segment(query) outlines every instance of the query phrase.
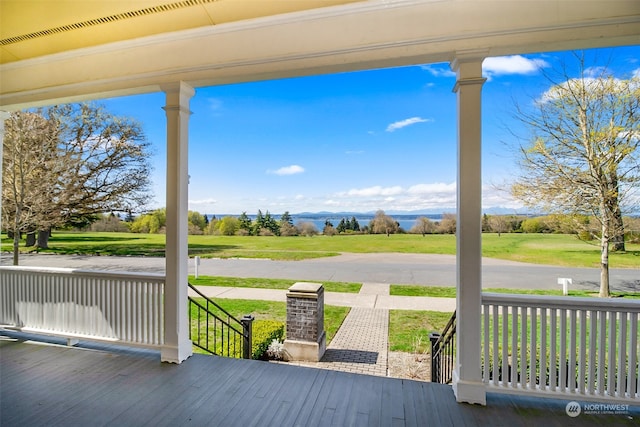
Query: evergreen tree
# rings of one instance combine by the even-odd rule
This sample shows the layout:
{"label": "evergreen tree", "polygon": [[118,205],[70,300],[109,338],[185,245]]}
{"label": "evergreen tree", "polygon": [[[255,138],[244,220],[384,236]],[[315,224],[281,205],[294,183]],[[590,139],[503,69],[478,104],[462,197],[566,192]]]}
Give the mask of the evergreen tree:
{"label": "evergreen tree", "polygon": [[273,234],[278,235],[280,234],[280,226],[273,216],[268,212],[270,211],[266,211],[264,218],[264,224],[262,228],[265,228],[273,233]]}
{"label": "evergreen tree", "polygon": [[339,232],[337,233],[342,233],[346,231],[347,228],[345,219],[343,218],[341,218],[340,222],[336,229]]}
{"label": "evergreen tree", "polygon": [[[252,221],[245,212],[241,212],[243,213],[238,217],[239,223],[239,228],[246,231],[248,235],[251,235],[253,231],[253,226]],[[215,220],[215,215],[214,218]]]}
{"label": "evergreen tree", "polygon": [[261,210],[258,210],[258,212],[255,219],[253,227],[254,231],[254,235],[258,236],[259,235],[262,228],[264,228],[264,218],[263,214]]}
{"label": "evergreen tree", "polygon": [[293,225],[293,221],[288,211],[285,211],[282,215],[280,219],[280,225],[286,224]]}

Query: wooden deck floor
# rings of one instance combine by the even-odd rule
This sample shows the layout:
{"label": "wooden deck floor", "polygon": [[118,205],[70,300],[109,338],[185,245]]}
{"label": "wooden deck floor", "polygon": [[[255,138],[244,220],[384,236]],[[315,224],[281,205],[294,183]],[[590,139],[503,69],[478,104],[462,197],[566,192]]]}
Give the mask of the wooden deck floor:
{"label": "wooden deck floor", "polygon": [[48,344],[28,340],[26,335],[0,331],[0,422],[1,426],[177,426],[428,426],[555,426],[600,426],[604,424],[637,425],[640,415],[640,408],[631,408],[630,416],[586,415],[570,418],[565,413],[566,402],[547,399],[523,398],[489,394],[487,407],[456,403],[450,386],[423,382],[355,374],[257,361],[250,361],[195,355],[180,365],[160,364],[158,352],[118,348],[83,343],[81,348],[63,346],[64,341],[48,340]]}

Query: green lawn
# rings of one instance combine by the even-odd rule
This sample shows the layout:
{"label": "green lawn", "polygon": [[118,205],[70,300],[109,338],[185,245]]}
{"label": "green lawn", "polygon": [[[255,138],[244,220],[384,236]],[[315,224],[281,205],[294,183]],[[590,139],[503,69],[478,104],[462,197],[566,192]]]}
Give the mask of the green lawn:
{"label": "green lawn", "polygon": [[[408,285],[390,285],[390,295],[405,296],[439,297],[452,298],[456,297],[456,287]],[[524,294],[535,295],[541,295],[562,296],[562,290],[523,289],[495,288],[485,288],[482,292],[493,293]],[[598,297],[598,292],[575,290],[569,290],[569,296],[580,297]],[[640,299],[640,292],[611,292],[612,297],[616,297]]]}
{"label": "green lawn", "polygon": [[[332,256],[345,252],[360,253],[390,253],[455,254],[455,235],[425,235],[399,234],[390,236],[382,235],[349,235],[302,237],[250,236],[189,236],[189,254],[203,257],[221,257],[266,258],[280,260],[296,260]],[[577,267],[599,267],[600,251],[597,242],[585,243],[570,235],[513,233],[509,234],[483,234],[483,256],[531,263]],[[165,235],[156,234],[55,232],[50,240],[50,248],[44,252],[64,254],[127,255],[136,256],[164,256]],[[614,268],[640,268],[640,244],[627,244],[627,253],[611,253],[610,266]],[[11,251],[11,242],[3,237],[2,242],[2,251]],[[21,248],[27,252],[31,248]]]}
{"label": "green lawn", "polygon": [[[234,299],[216,299],[216,302],[222,306],[225,310],[235,317],[239,319],[248,314],[252,314],[256,319],[265,320],[275,320],[286,324],[286,303],[273,301],[244,300]],[[330,342],[341,325],[351,308],[325,305],[324,309],[325,323],[325,328],[327,339],[327,344]]]}
{"label": "green lawn", "polygon": [[[199,276],[197,280],[193,276],[189,276],[189,282],[195,286],[211,286],[234,287],[274,289],[287,290],[294,282],[289,279],[274,279],[252,278],[242,278],[211,276]],[[330,292],[359,293],[362,283],[333,282],[326,281],[322,282],[325,291]]]}
{"label": "green lawn", "polygon": [[430,352],[431,345],[429,339],[430,332],[441,332],[444,328],[451,317],[452,313],[432,311],[390,310],[389,331],[389,350],[413,353],[425,353]]}

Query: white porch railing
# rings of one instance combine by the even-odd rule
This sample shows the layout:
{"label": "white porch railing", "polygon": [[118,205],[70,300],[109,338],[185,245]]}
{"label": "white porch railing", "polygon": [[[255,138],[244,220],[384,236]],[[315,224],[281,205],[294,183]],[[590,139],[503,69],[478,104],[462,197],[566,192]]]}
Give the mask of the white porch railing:
{"label": "white porch railing", "polygon": [[163,299],[165,276],[158,274],[140,274],[134,273],[79,270],[60,268],[14,267],[0,267],[0,325],[16,328],[25,331],[45,333],[72,338],[81,338],[148,347],[160,347],[163,343]]}
{"label": "white porch railing", "polygon": [[483,376],[487,391],[535,395],[575,400],[640,402],[639,361],[639,326],[640,300],[560,297],[529,295],[491,294],[483,293],[482,339]]}

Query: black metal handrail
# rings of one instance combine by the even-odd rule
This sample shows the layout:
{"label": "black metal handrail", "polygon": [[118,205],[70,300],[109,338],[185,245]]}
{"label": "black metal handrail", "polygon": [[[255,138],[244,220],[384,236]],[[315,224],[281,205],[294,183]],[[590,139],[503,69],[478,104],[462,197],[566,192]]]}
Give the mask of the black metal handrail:
{"label": "black metal handrail", "polygon": [[250,359],[252,354],[252,324],[254,317],[246,314],[240,321],[223,308],[201,292],[189,282],[188,287],[204,300],[203,304],[195,298],[188,296],[190,322],[189,337],[193,345],[213,355]]}
{"label": "black metal handrail", "polygon": [[449,321],[445,327],[442,333],[431,333],[429,337],[431,342],[431,381],[446,384],[452,383],[454,363],[455,363],[455,356],[456,312],[454,311]]}

